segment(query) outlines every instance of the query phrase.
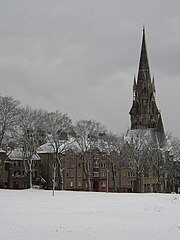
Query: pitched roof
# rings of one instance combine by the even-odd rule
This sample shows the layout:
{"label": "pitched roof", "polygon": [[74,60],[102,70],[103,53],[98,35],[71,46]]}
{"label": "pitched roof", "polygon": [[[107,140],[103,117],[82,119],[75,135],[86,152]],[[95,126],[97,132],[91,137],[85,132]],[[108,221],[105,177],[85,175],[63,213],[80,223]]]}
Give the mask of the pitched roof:
{"label": "pitched roof", "polygon": [[[19,149],[14,149],[13,151],[8,154],[8,159],[14,161],[20,161],[27,160],[23,154],[23,152]],[[37,154],[33,154],[32,158],[33,162],[35,160],[40,160],[39,156]]]}

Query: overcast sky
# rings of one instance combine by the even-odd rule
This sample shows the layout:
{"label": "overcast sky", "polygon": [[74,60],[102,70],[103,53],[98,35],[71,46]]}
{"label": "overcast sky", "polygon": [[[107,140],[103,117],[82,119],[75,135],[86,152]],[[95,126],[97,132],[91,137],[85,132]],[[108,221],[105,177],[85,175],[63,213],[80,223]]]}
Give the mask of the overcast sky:
{"label": "overcast sky", "polygon": [[137,77],[137,74],[142,37],[142,28],[145,24],[147,48],[151,72],[151,76],[155,77],[157,105],[162,114],[165,130],[180,138],[180,93],[180,0],[174,0],[56,0],[0,0],[0,93],[5,96],[11,96],[21,101],[22,105],[27,105],[37,108],[43,108],[50,111],[59,110],[69,115],[74,122],[80,119],[94,119],[104,124],[115,133],[122,133],[130,127],[130,118],[129,113],[132,103],[132,88],[134,73]]}

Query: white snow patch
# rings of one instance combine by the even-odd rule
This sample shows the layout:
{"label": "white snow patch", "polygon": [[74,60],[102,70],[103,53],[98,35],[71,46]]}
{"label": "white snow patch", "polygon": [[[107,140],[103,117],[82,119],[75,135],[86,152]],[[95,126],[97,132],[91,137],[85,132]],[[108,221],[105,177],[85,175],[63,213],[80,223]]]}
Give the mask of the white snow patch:
{"label": "white snow patch", "polygon": [[1,239],[12,240],[10,239],[21,240],[60,240],[94,240],[121,240],[139,240],[143,239],[150,240],[175,240],[180,239],[180,195],[164,194],[130,194],[122,193],[122,194],[82,192],[68,192],[64,191],[60,192],[56,191],[54,198],[51,191],[37,190],[23,190],[19,191],[9,190],[0,190],[0,204],[1,208],[0,221],[0,225]]}

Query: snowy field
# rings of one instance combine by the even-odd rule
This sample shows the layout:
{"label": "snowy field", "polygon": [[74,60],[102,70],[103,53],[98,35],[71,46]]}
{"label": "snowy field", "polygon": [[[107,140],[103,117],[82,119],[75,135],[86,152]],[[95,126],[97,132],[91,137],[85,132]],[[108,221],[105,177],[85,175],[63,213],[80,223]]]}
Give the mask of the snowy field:
{"label": "snowy field", "polygon": [[0,239],[5,240],[83,240],[139,240],[180,240],[180,195],[174,194],[122,194],[75,192],[56,192],[54,198],[51,191],[37,190],[21,190],[17,191],[5,190],[0,190]]}

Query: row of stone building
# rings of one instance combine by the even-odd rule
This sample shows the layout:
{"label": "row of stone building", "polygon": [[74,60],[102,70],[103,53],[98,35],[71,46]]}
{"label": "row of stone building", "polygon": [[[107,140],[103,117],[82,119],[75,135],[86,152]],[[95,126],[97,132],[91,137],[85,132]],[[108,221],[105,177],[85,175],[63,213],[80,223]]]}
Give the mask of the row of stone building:
{"label": "row of stone building", "polygon": [[[111,166],[106,156],[97,149],[91,154],[90,168],[91,172],[90,171],[91,191],[104,192],[154,192],[158,191],[158,185],[152,168],[149,169],[149,172],[140,176],[140,189],[138,189],[137,182],[137,178],[131,168],[119,165],[115,167],[117,168],[115,179],[116,177],[116,185],[114,182],[113,172],[111,170]],[[22,151],[20,149],[16,149],[7,154],[4,150],[0,151],[0,188],[19,189],[25,189],[30,187],[30,179],[28,165]],[[53,189],[53,180],[55,180],[55,188],[60,189],[59,176],[59,171],[57,171],[54,179],[54,160],[52,152],[51,152],[41,148],[38,155],[33,155],[32,160],[32,169],[33,187],[43,188],[48,190]],[[63,189],[66,190],[87,191],[87,180],[83,171],[83,165],[80,157],[72,151],[69,151],[63,158],[62,165],[63,163]],[[178,192],[180,185],[180,177],[179,172],[175,174],[175,178],[166,182],[166,190],[163,185],[163,189],[167,192],[174,191],[173,187]]]}

